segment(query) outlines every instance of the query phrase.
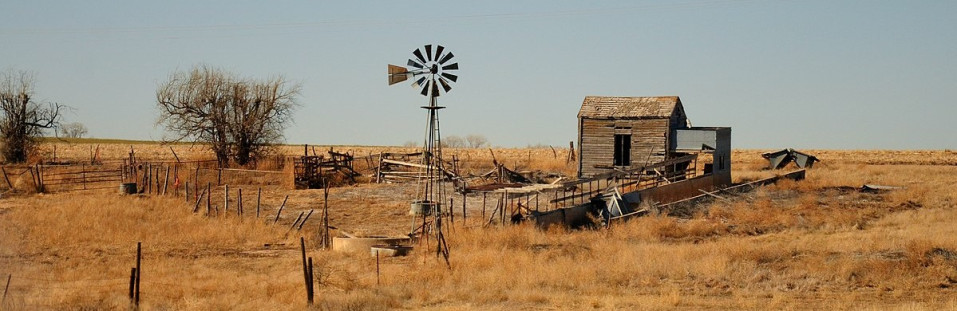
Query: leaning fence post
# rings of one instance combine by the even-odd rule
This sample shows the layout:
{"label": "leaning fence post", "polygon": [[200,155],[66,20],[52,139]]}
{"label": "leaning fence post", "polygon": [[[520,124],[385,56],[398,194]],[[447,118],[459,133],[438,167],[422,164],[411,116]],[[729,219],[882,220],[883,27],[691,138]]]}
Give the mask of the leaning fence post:
{"label": "leaning fence post", "polygon": [[167,166],[163,184],[162,195],[166,195],[167,194],[168,186],[168,182],[170,170],[170,168],[171,167]]}
{"label": "leaning fence post", "polygon": [[288,195],[286,195],[283,202],[282,203],[278,210],[275,218],[274,223],[278,222],[279,218],[288,198]]}
{"label": "leaning fence post", "polygon": [[9,274],[8,276],[3,295],[1,300],[0,298],[0,308],[2,308],[4,306],[10,283],[11,282],[12,274]]}
{"label": "leaning fence post", "polygon": [[313,214],[314,210],[312,209],[311,208],[309,212],[298,226],[297,229],[297,231],[301,230],[304,225],[311,215]]}
{"label": "leaning fence post", "polygon": [[260,208],[261,192],[261,188],[262,187],[258,188],[257,196],[256,213],[256,217],[259,218],[260,214]]}
{"label": "leaning fence post", "polygon": [[0,171],[2,171],[4,179],[6,182],[6,183],[11,190],[13,190],[13,186],[9,179],[9,178],[5,170],[1,165],[0,167]]}

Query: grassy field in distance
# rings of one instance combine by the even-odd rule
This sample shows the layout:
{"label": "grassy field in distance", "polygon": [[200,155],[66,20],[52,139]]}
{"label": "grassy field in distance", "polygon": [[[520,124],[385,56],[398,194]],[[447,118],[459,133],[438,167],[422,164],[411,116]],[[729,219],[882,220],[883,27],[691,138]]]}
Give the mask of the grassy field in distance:
{"label": "grassy field in distance", "polygon": [[[316,250],[317,214],[299,231],[289,227],[299,214],[322,206],[322,191],[270,187],[263,190],[261,217],[252,216],[256,185],[252,179],[229,185],[231,189],[243,187],[246,213],[206,217],[180,196],[121,196],[112,191],[19,195],[0,199],[0,281],[13,274],[3,310],[66,309],[128,309],[127,287],[137,242],[144,242],[142,309],[206,310],[211,309],[307,309],[297,241],[303,235],[316,262],[317,310],[436,309],[556,309],[883,310],[932,310],[957,308],[957,185],[957,152],[946,150],[894,151],[802,150],[822,158],[803,182],[788,181],[700,206],[693,217],[681,218],[659,215],[639,218],[602,230],[540,230],[528,225],[485,227],[480,215],[481,197],[468,197],[469,214],[463,225],[458,215],[449,236],[451,269],[421,246],[406,257],[381,258],[380,281],[377,285],[375,257]],[[330,189],[330,225],[357,234],[401,234],[409,229],[408,203],[414,195],[415,184],[364,184]],[[511,168],[575,173],[575,163],[566,163],[567,148],[447,149],[467,164],[462,170],[480,174],[491,166],[492,155]],[[88,141],[44,143],[40,156],[50,158],[55,144],[58,158],[88,160],[91,147],[99,146],[102,159],[122,159],[128,154],[131,142]],[[764,150],[735,150],[732,156],[734,181],[746,181],[773,175],[760,155]],[[171,160],[170,146],[144,143],[132,145],[139,157]],[[380,152],[410,152],[415,148],[390,147],[334,146],[336,150],[363,156]],[[200,145],[172,145],[180,158],[207,159],[212,156]],[[884,193],[857,192],[863,183],[905,187]],[[302,145],[281,147],[280,154],[302,155]],[[285,195],[290,197],[277,224],[273,220]],[[222,205],[222,188],[212,192],[213,204]],[[316,146],[317,154],[331,146]]]}

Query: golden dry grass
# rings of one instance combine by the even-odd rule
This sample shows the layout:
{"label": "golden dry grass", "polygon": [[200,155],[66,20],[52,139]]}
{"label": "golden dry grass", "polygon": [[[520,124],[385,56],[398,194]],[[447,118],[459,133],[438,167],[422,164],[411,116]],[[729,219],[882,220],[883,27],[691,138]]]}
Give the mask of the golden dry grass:
{"label": "golden dry grass", "polygon": [[[955,158],[952,152],[826,152],[804,182],[786,182],[701,206],[693,218],[658,216],[640,218],[600,231],[537,230],[527,225],[479,228],[475,219],[467,229],[457,223],[448,238],[451,249],[451,269],[420,246],[408,257],[382,258],[381,284],[376,285],[375,260],[366,255],[353,255],[310,249],[309,255],[316,258],[318,286],[316,308],[334,310],[431,309],[729,309],[937,310],[957,307],[957,191],[957,165],[939,165]],[[321,190],[288,191],[271,189],[264,198],[264,214],[272,216],[283,195],[292,195],[279,225],[261,219],[230,217],[208,218],[191,213],[183,199],[99,194],[32,195],[0,200],[0,273],[14,274],[6,307],[14,309],[127,309],[126,286],[137,240],[144,242],[143,309],[205,310],[210,309],[299,309],[306,308],[297,241],[300,234],[314,247],[315,226],[287,234],[288,226],[300,211],[321,206]],[[407,203],[412,191],[401,185],[362,185],[333,189],[330,201],[330,223],[353,232],[398,234],[407,228]],[[565,165],[561,153],[556,158],[549,149],[494,150],[506,165],[552,171]],[[735,151],[735,180],[750,180],[774,174],[763,170],[759,151]],[[866,183],[907,187],[882,194],[860,193],[854,189]],[[472,163],[491,162],[487,150],[463,150],[456,156],[472,159]],[[359,155],[376,149],[355,149]]]}

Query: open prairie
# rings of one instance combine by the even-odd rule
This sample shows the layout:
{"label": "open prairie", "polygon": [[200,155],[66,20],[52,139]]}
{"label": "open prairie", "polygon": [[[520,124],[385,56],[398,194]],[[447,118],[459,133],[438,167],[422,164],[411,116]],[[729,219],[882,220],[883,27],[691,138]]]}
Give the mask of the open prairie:
{"label": "open prairie", "polygon": [[[558,229],[540,230],[529,224],[487,225],[482,197],[466,197],[467,214],[457,211],[447,237],[450,253],[449,264],[418,243],[409,256],[376,258],[367,253],[351,254],[319,249],[319,215],[313,215],[299,229],[296,219],[327,204],[332,234],[397,235],[409,233],[409,202],[414,197],[415,183],[360,184],[331,188],[326,202],[322,190],[293,190],[285,180],[293,177],[288,168],[270,177],[226,176],[231,192],[243,188],[244,214],[238,215],[236,191],[226,198],[233,209],[226,211],[223,186],[214,186],[207,196],[215,207],[215,214],[178,188],[165,195],[118,195],[116,189],[45,193],[5,192],[0,202],[0,280],[5,286],[3,310],[68,309],[129,309],[130,268],[135,266],[137,241],[142,243],[141,308],[153,310],[307,309],[299,241],[304,237],[308,256],[315,261],[316,310],[438,309],[485,310],[526,309],[665,309],[924,310],[957,309],[957,185],[957,151],[805,150],[821,159],[802,181],[785,181],[697,205],[687,216],[649,215],[601,229],[568,230]],[[491,149],[446,149],[445,156],[461,159],[461,171],[479,175],[492,168],[492,158],[516,170],[555,172],[574,176],[575,162],[566,163],[568,149]],[[174,161],[169,145],[106,142],[44,143],[40,156],[65,161],[120,160],[128,157],[131,145],[139,159]],[[734,150],[732,157],[734,182],[750,181],[781,173],[764,169],[763,150]],[[383,152],[412,152],[410,147],[334,146],[336,151],[353,153],[357,158]],[[210,159],[211,155],[200,145],[172,145],[180,160]],[[302,146],[283,146],[279,154],[298,155],[313,150]],[[859,191],[864,183],[902,188],[877,192]],[[261,188],[260,209],[253,207]],[[320,154],[330,146],[315,146]]]}

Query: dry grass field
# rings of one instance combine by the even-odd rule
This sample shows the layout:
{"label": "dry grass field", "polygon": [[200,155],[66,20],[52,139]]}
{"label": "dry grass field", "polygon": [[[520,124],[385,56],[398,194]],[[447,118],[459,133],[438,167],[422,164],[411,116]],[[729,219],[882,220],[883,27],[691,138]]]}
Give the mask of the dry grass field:
{"label": "dry grass field", "polygon": [[[463,224],[458,215],[448,238],[451,266],[418,247],[409,256],[382,258],[378,283],[375,257],[318,250],[316,214],[301,231],[290,227],[298,213],[323,206],[322,190],[293,190],[276,186],[263,189],[261,218],[252,213],[253,191],[244,192],[246,216],[196,213],[182,196],[117,195],[114,191],[5,195],[0,202],[0,283],[12,276],[2,310],[68,309],[79,310],[128,309],[127,288],[137,242],[143,242],[142,308],[152,310],[307,309],[298,243],[305,236],[309,255],[316,259],[316,310],[434,309],[439,310],[580,309],[859,310],[924,310],[957,309],[957,188],[957,151],[862,151],[806,150],[822,159],[801,182],[786,181],[696,207],[693,217],[647,216],[599,230],[540,230],[528,225],[482,227],[476,198],[469,198],[469,217]],[[358,234],[399,234],[409,231],[408,204],[415,186],[405,184],[364,184],[330,189],[330,225]],[[514,169],[574,173],[574,164],[564,164],[567,150],[535,149],[494,149],[496,159]],[[771,176],[758,150],[735,150],[732,159],[736,183]],[[478,174],[492,166],[490,150],[452,149],[445,153],[463,160],[462,170]],[[40,157],[50,158],[55,144],[58,158],[86,160],[94,143],[45,143]],[[145,158],[170,160],[169,146],[137,144],[132,147]],[[334,149],[362,156],[382,152],[405,152],[409,148],[338,146]],[[123,159],[131,145],[101,142],[100,154],[103,159]],[[180,158],[209,158],[201,146],[173,145]],[[905,187],[882,193],[858,192],[863,183]],[[281,154],[301,155],[302,146],[285,146]],[[273,221],[281,201],[290,196],[278,223]],[[212,194],[214,204],[222,205],[222,188]],[[258,188],[241,180],[229,187]]]}

